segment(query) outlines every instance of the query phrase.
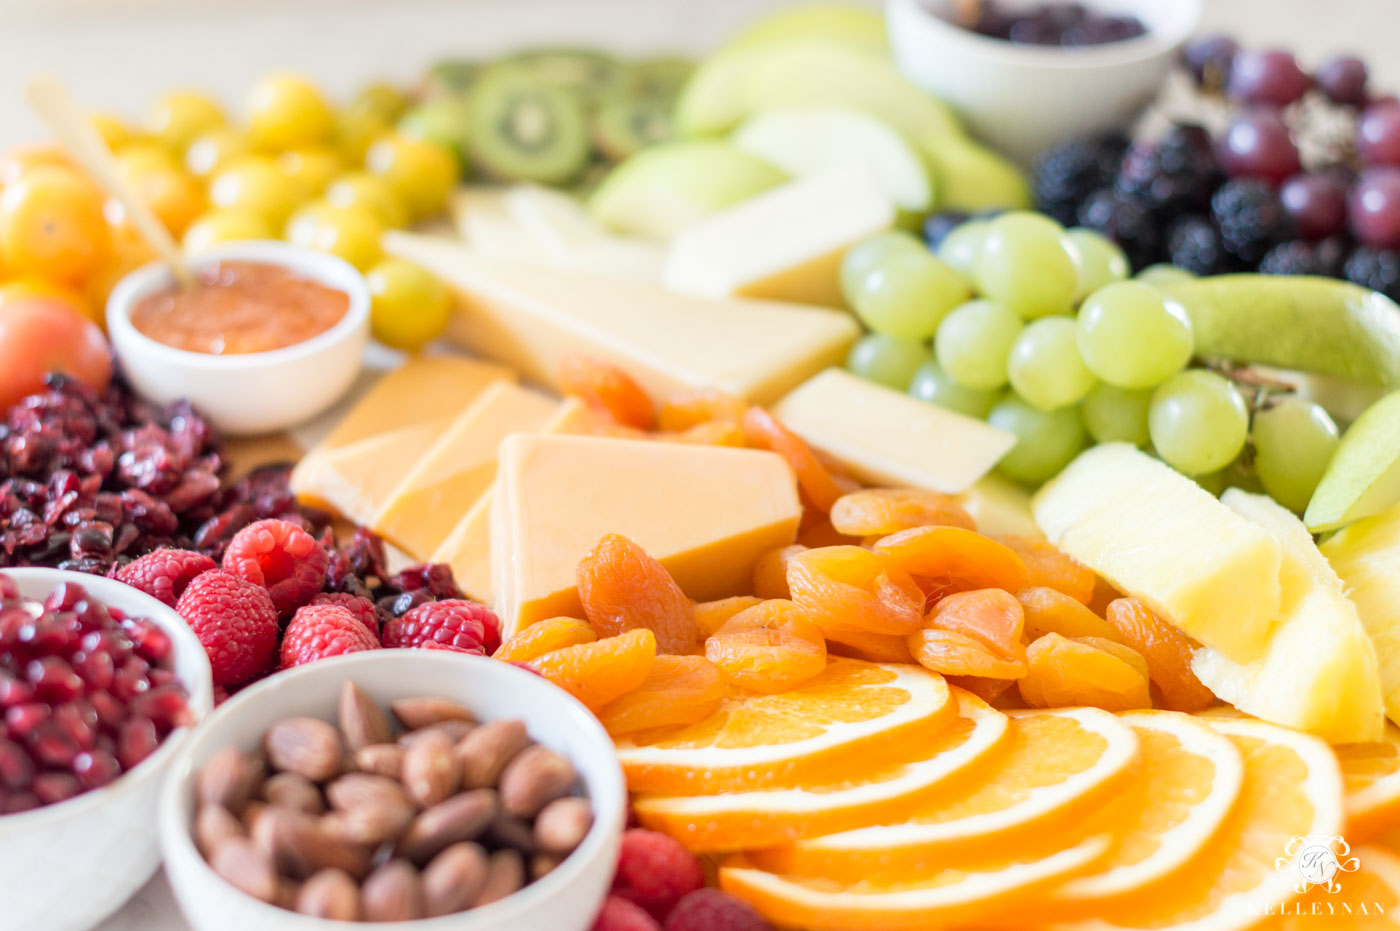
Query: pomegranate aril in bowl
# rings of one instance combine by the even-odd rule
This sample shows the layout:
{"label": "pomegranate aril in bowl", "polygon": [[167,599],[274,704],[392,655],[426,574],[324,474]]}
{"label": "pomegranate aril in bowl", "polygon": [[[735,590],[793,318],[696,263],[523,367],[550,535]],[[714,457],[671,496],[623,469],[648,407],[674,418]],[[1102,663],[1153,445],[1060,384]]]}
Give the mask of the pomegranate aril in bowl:
{"label": "pomegranate aril in bowl", "polygon": [[93,927],[122,904],[149,878],[159,861],[155,821],[158,796],[165,769],[190,726],[207,714],[213,702],[209,662],[196,636],[169,606],[119,580],[49,568],[23,568],[0,571],[0,894],[6,931],[76,931]]}

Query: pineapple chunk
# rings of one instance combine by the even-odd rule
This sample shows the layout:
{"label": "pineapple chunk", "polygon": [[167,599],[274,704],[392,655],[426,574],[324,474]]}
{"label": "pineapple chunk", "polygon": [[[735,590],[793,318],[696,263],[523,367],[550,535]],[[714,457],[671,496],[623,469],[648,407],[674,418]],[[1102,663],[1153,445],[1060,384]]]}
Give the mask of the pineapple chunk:
{"label": "pineapple chunk", "polygon": [[1194,652],[1192,668],[1203,683],[1219,697],[1258,718],[1312,733],[1335,744],[1381,740],[1384,721],[1381,680],[1375,651],[1353,603],[1347,598],[1341,580],[1314,544],[1311,536],[1297,516],[1267,497],[1229,489],[1221,502],[1275,536],[1282,550],[1281,583],[1282,590],[1281,619],[1262,658],[1241,664],[1206,646]]}
{"label": "pineapple chunk", "polygon": [[1400,724],[1400,505],[1377,515],[1356,522],[1336,534],[1321,546],[1321,550],[1345,585],[1378,655],[1387,715]]}
{"label": "pineapple chunk", "polygon": [[1083,453],[1037,494],[1032,503],[1035,520],[1051,542],[1128,594],[1133,595],[1192,637],[1243,663],[1262,654],[1280,607],[1280,546],[1264,529],[1232,512],[1197,484],[1128,443],[1103,444]]}

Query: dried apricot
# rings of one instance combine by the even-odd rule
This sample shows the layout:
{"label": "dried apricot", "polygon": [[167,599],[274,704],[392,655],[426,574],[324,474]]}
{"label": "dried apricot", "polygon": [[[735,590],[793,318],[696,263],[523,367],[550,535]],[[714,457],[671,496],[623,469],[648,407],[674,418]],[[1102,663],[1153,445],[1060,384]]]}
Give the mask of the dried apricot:
{"label": "dried apricot", "polygon": [[1029,669],[1024,659],[1007,659],[977,638],[958,632],[929,626],[908,636],[908,645],[915,659],[924,667],[941,674],[993,678],[1015,679],[1026,675]]}
{"label": "dried apricot", "polygon": [[793,557],[807,550],[805,546],[795,544],[768,551],[756,561],[753,572],[753,592],[760,598],[790,598],[790,592],[787,580],[788,564]]}
{"label": "dried apricot", "polygon": [[658,438],[680,443],[714,446],[744,447],[748,444],[743,429],[733,422],[719,421],[708,421],[678,432],[658,435]]}
{"label": "dried apricot", "polygon": [[1028,674],[1016,682],[1022,699],[1032,707],[1061,707],[1089,705],[1113,711],[1151,707],[1147,677],[1125,659],[1095,645],[1049,633],[1032,642],[1027,649]]}
{"label": "dried apricot", "polygon": [[720,667],[730,682],[751,691],[769,694],[788,690],[818,675],[826,668],[827,650],[821,631],[795,603],[781,599],[771,599],[737,614],[705,642],[705,656]]}
{"label": "dried apricot", "polygon": [[997,707],[1004,707],[1014,703],[1002,699],[1016,680],[1008,679],[985,678],[972,676],[953,676],[948,678],[948,684],[968,691],[980,698],[984,701]]}
{"label": "dried apricot", "polygon": [[885,488],[860,489],[843,496],[831,507],[830,518],[833,526],[841,533],[853,536],[884,535],[917,527],[933,525],[949,525],[975,531],[975,521],[952,497],[921,489]]}
{"label": "dried apricot", "polygon": [[668,432],[681,432],[709,422],[720,422],[739,423],[745,414],[748,405],[741,398],[720,390],[711,388],[689,388],[675,393],[664,402],[657,417],[657,429]]}
{"label": "dried apricot", "polygon": [[1118,636],[1111,625],[1079,601],[1050,587],[1030,587],[1017,592],[1016,596],[1024,611],[1026,635],[1033,640],[1047,633],[1054,632],[1070,638],[1090,636],[1116,640]]}
{"label": "dried apricot", "polygon": [[998,536],[997,540],[1011,549],[1020,557],[1028,572],[1028,585],[1052,588],[1084,604],[1088,604],[1092,600],[1097,576],[1092,570],[1075,561],[1056,546],[1045,540],[1022,536]]}
{"label": "dried apricot", "polygon": [[1024,611],[1016,597],[1003,589],[980,589],[953,594],[941,599],[925,620],[924,626],[958,633],[973,638],[1000,655],[1009,658],[1023,657],[1022,633],[1024,624]]}
{"label": "dried apricot", "polygon": [[953,591],[983,588],[1000,588],[1015,592],[1027,586],[1028,574],[1024,563],[1013,550],[991,538],[972,531],[950,526],[929,526],[903,531],[887,536],[876,544],[875,550],[914,577],[926,591]]}
{"label": "dried apricot", "polygon": [[1193,644],[1189,638],[1134,598],[1119,598],[1109,603],[1106,610],[1106,621],[1123,641],[1136,650],[1145,658],[1151,679],[1160,691],[1164,705],[1171,710],[1190,712],[1204,709],[1213,703],[1214,695],[1197,677],[1190,667]]}
{"label": "dried apricot", "polygon": [[829,653],[880,663],[905,663],[912,664],[916,662],[910,650],[905,636],[865,633],[849,631],[825,631]]}
{"label": "dried apricot", "polygon": [[741,611],[759,604],[763,600],[755,596],[736,596],[728,598],[706,602],[697,603],[694,608],[696,625],[701,639],[708,638],[733,616]]}
{"label": "dried apricot", "polygon": [[629,538],[616,534],[604,536],[579,564],[577,572],[579,594],[587,620],[600,637],[612,636],[632,629],[645,628],[655,632],[659,651],[668,654],[689,654],[695,652],[698,640],[693,604],[662,565]]}
{"label": "dried apricot", "polygon": [[[829,520],[822,515],[819,520],[805,522],[798,535],[798,542],[810,548],[830,546],[859,544],[860,540],[841,533],[835,529]],[[821,513],[813,511],[816,515]]]}
{"label": "dried apricot", "polygon": [[783,457],[793,469],[804,498],[816,509],[826,514],[845,491],[829,470],[802,439],[789,430],[764,409],[750,406],[742,418],[743,429],[753,445],[773,451]]}
{"label": "dried apricot", "polygon": [[897,635],[906,635],[918,629],[923,619],[924,595],[910,576],[878,554],[857,546],[835,546],[808,550],[793,556],[787,565],[787,582],[793,599],[823,631],[845,631]]}
{"label": "dried apricot", "polygon": [[651,430],[655,423],[655,410],[652,401],[643,388],[624,371],[615,365],[585,356],[567,355],[560,360],[557,376],[560,393],[577,397],[590,407],[609,416],[620,424],[641,430]]}
{"label": "dried apricot", "polygon": [[726,693],[726,683],[721,669],[703,656],[664,656],[657,656],[650,672],[641,685],[604,706],[598,713],[599,719],[611,735],[617,736],[651,728],[688,725],[704,719],[717,710]]}
{"label": "dried apricot", "polygon": [[657,646],[654,633],[647,629],[638,629],[592,642],[566,647],[546,654],[530,662],[530,666],[551,682],[566,690],[590,709],[596,712],[610,702],[640,686],[648,676],[655,661]]}
{"label": "dried apricot", "polygon": [[1108,604],[1119,598],[1125,597],[1124,593],[1119,591],[1110,583],[1101,577],[1097,577],[1093,597],[1087,605],[1094,613],[1102,617],[1106,614]]}
{"label": "dried apricot", "polygon": [[1140,652],[1116,639],[1089,636],[1085,637],[1073,638],[1077,642],[1089,645],[1118,657],[1139,672],[1142,677],[1150,680],[1150,673],[1148,663]]}
{"label": "dried apricot", "polygon": [[508,662],[528,662],[555,650],[570,646],[594,642],[597,638],[595,631],[586,621],[568,617],[556,617],[539,621],[520,631],[503,643],[492,657],[498,660]]}

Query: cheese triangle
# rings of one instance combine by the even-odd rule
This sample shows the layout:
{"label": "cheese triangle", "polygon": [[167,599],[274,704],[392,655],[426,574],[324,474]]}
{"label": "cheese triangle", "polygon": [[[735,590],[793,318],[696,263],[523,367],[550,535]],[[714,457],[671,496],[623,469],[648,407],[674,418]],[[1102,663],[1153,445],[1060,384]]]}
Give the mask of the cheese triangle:
{"label": "cheese triangle", "polygon": [[368,524],[404,476],[452,422],[452,418],[444,417],[379,434],[330,450],[318,450],[299,461],[290,475],[290,488],[302,503],[333,512],[358,524]]}

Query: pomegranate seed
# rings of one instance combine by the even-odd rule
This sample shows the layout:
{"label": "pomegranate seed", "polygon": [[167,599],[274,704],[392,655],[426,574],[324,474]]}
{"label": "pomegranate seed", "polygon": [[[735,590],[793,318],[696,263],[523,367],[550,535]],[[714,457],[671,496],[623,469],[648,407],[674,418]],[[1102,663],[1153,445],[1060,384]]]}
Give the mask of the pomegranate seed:
{"label": "pomegranate seed", "polygon": [[89,750],[95,747],[98,734],[98,717],[92,705],[87,702],[75,702],[58,707],[53,711],[52,722],[81,750]]}
{"label": "pomegranate seed", "polygon": [[133,656],[126,660],[116,674],[112,690],[116,697],[126,702],[130,702],[149,689],[149,664],[139,657]]}
{"label": "pomegranate seed", "polygon": [[8,733],[12,739],[27,738],[38,727],[48,721],[51,715],[50,705],[35,702],[11,706],[6,710],[5,721]]}
{"label": "pomegranate seed", "polygon": [[39,726],[29,735],[28,744],[31,753],[38,762],[47,766],[67,769],[82,748],[61,728],[52,721]]}
{"label": "pomegranate seed", "polygon": [[32,791],[42,804],[49,805],[64,801],[77,795],[83,790],[76,777],[66,772],[44,772],[35,778]]}
{"label": "pomegranate seed", "polygon": [[120,725],[127,715],[126,706],[110,693],[106,691],[96,691],[88,695],[88,700],[94,709],[100,725],[104,728],[113,729]]}
{"label": "pomegranate seed", "polygon": [[11,646],[21,642],[21,632],[32,623],[32,619],[27,611],[20,607],[7,607],[0,611],[0,646]]}
{"label": "pomegranate seed", "polygon": [[133,713],[150,718],[159,728],[168,729],[183,724],[187,716],[187,703],[182,689],[176,685],[164,685],[153,689],[137,698],[132,705]]}
{"label": "pomegranate seed", "polygon": [[0,599],[7,601],[15,601],[19,599],[20,595],[17,583],[9,575],[0,575]]}
{"label": "pomegranate seed", "polygon": [[78,754],[73,761],[72,770],[82,785],[88,789],[95,789],[108,784],[115,780],[122,772],[121,766],[115,757],[106,751],[97,750]]}
{"label": "pomegranate seed", "polygon": [[136,645],[136,653],[153,664],[163,663],[171,656],[173,644],[169,636],[162,630],[153,624],[143,621],[132,625],[129,632]]}
{"label": "pomegranate seed", "polygon": [[5,794],[3,800],[4,804],[3,813],[8,814],[14,814],[38,808],[43,804],[36,794],[31,791],[20,791]]}
{"label": "pomegranate seed", "polygon": [[44,609],[46,613],[54,613],[71,610],[78,602],[86,599],[86,593],[82,587],[70,582],[64,582],[55,588],[46,598],[44,602]]}
{"label": "pomegranate seed", "polygon": [[68,662],[56,656],[47,656],[31,661],[26,668],[26,677],[34,687],[37,695],[40,699],[57,702],[70,701],[82,694],[84,686],[82,679]]}
{"label": "pomegranate seed", "polygon": [[159,737],[155,724],[146,718],[133,718],[122,724],[118,739],[116,756],[125,770],[130,770],[153,753],[159,744]]}
{"label": "pomegranate seed", "polygon": [[110,654],[102,650],[91,652],[81,650],[72,657],[72,664],[75,670],[89,689],[99,690],[108,688],[112,683],[115,676],[115,665]]}
{"label": "pomegranate seed", "polygon": [[88,632],[80,641],[79,647],[83,652],[90,653],[104,652],[112,658],[114,665],[118,665],[131,655],[134,648],[132,641],[122,632],[109,629],[108,630]]}
{"label": "pomegranate seed", "polygon": [[68,652],[71,646],[75,646],[71,631],[60,621],[51,619],[33,622],[24,626],[19,633],[19,641],[34,653],[44,655]]}
{"label": "pomegranate seed", "polygon": [[32,759],[20,746],[11,741],[0,738],[0,786],[15,790],[27,788],[34,778],[35,770]]}
{"label": "pomegranate seed", "polygon": [[16,678],[0,669],[0,708],[9,708],[16,705],[32,702],[35,697],[34,688],[26,682]]}

